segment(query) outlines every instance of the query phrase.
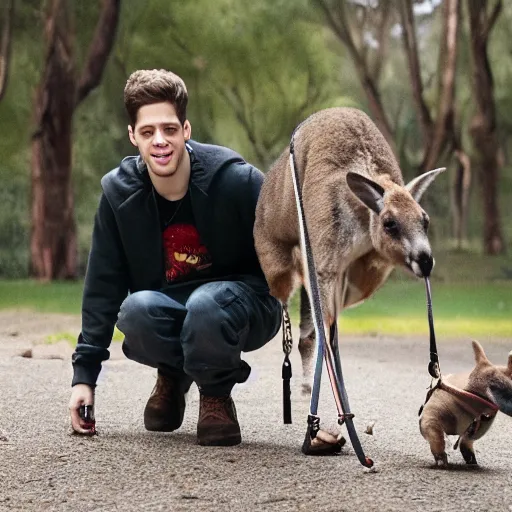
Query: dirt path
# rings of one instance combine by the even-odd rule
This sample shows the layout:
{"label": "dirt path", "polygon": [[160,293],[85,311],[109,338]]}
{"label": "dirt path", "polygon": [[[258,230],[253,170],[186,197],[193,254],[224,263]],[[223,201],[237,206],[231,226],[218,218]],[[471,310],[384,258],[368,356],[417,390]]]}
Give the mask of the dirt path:
{"label": "dirt path", "polygon": [[[512,511],[512,419],[500,414],[488,435],[476,443],[480,468],[465,467],[459,453],[452,453],[453,470],[432,470],[432,456],[417,427],[417,410],[424,397],[428,379],[426,371],[428,339],[352,338],[343,340],[341,354],[352,408],[356,415],[356,425],[368,455],[377,462],[377,473],[365,473],[349,445],[340,456],[325,458],[304,457],[300,452],[308,409],[308,400],[300,395],[300,364],[297,353],[293,352],[293,425],[281,424],[281,355],[279,338],[260,351],[245,357],[254,369],[248,382],[234,391],[244,443],[232,448],[203,448],[194,443],[199,399],[195,387],[190,393],[184,425],[177,433],[161,434],[145,432],[141,414],[155,380],[155,371],[124,359],[118,343],[112,346],[112,359],[104,365],[97,390],[97,418],[99,435],[91,439],[69,436],[67,406],[71,376],[70,355],[72,348],[65,343],[43,347],[40,342],[50,333],[79,331],[79,319],[71,316],[40,315],[24,312],[0,313],[0,428],[4,436],[0,443],[0,510],[111,511],[169,510],[176,511],[293,511],[297,510],[342,511]],[[468,369],[473,364],[469,341],[440,341],[440,354],[444,372]],[[512,340],[481,340],[491,360],[504,363],[512,345]],[[335,425],[335,409],[324,377],[320,412],[324,427]],[[373,437],[362,433],[372,420],[375,424]],[[20,357],[21,351],[32,348],[32,358]]]}

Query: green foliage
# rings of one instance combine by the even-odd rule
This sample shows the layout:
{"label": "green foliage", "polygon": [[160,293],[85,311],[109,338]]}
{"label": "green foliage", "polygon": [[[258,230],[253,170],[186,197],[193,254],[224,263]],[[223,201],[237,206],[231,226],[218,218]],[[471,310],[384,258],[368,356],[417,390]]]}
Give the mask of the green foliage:
{"label": "green foliage", "polygon": [[[187,84],[190,96],[189,115],[193,129],[193,136],[201,140],[228,145],[239,151],[256,165],[266,169],[286,144],[294,127],[310,113],[331,103],[340,92],[334,71],[338,62],[333,55],[325,52],[322,33],[296,15],[305,13],[306,6],[266,0],[260,2],[223,0],[215,3],[203,0],[194,3],[176,2],[171,9],[161,9],[160,2],[151,2],[144,12],[137,26],[128,25],[133,32],[128,41],[125,25],[121,36],[125,68],[130,71],[140,67],[164,67],[172,69],[182,76]],[[143,35],[149,31],[157,35],[149,40]]]}
{"label": "green foliage", "polygon": [[[117,165],[124,156],[136,152],[127,139],[127,120],[122,99],[125,80],[133,70],[141,68],[168,68],[183,76],[189,90],[189,116],[194,139],[230,146],[264,171],[286,146],[293,128],[311,113],[325,107],[351,105],[368,111],[366,98],[352,60],[344,48],[325,25],[323,16],[310,0],[230,0],[183,2],[176,0],[123,0],[116,42],[101,83],[77,109],[74,117],[73,178],[81,271],[85,268],[90,242],[93,218],[99,197],[101,176]],[[0,175],[3,185],[0,191],[0,278],[27,276],[30,226],[30,144],[33,131],[33,99],[45,58],[43,8],[49,3],[36,0],[16,2],[12,63],[7,94],[0,103]],[[384,60],[379,82],[382,98],[391,116],[407,180],[416,172],[414,167],[421,158],[421,136],[412,102],[408,71],[399,33],[393,25],[387,56]],[[512,6],[505,2],[491,39],[491,63],[494,74],[499,126],[506,164],[502,171],[500,191],[506,242],[512,242],[512,171],[508,162],[512,117],[511,68],[503,64],[503,55],[510,55],[512,43],[508,35],[512,14]],[[416,21],[426,99],[433,113],[437,109],[439,43],[442,26],[442,8],[438,5],[433,13],[417,16]],[[434,247],[444,249],[451,246],[450,195],[451,175],[447,174],[436,181],[424,200],[432,219]],[[70,28],[75,34],[75,72],[79,74],[85,61],[100,9],[100,1],[68,2],[70,9]],[[467,129],[473,110],[467,22],[461,26],[459,64],[457,79],[457,124],[461,126],[463,141],[468,142]],[[475,243],[479,247],[482,220],[478,179],[473,180],[469,226],[468,262],[473,256]]]}
{"label": "green foliage", "polygon": [[40,40],[42,28],[40,13],[40,2],[28,1],[22,3],[16,2],[14,36],[8,84],[5,97],[0,102],[0,181],[2,185],[0,189],[0,277],[17,277],[26,276],[28,265],[28,245],[30,224],[29,206],[30,149],[31,135],[34,129],[32,123],[32,100],[35,86],[40,72],[43,55],[43,47],[33,42]]}
{"label": "green foliage", "polygon": [[25,196],[26,187],[21,184],[14,182],[11,183],[7,182],[0,189],[0,210],[2,213],[0,219],[0,277],[5,277],[18,278],[26,276],[26,270],[28,267],[28,235],[29,231],[28,220],[26,213],[28,210],[28,202]]}

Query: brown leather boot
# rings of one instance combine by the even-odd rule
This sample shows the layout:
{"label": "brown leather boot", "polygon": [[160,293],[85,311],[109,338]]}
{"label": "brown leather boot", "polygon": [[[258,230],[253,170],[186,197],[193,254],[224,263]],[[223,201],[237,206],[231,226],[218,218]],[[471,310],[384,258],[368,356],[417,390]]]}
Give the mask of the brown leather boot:
{"label": "brown leather boot", "polygon": [[179,378],[166,376],[159,371],[156,384],[146,405],[144,412],[144,424],[146,429],[150,431],[170,432],[179,428],[183,422],[185,407],[185,390]]}
{"label": "brown leather boot", "polygon": [[231,446],[241,444],[241,434],[236,412],[235,404],[230,396],[215,397],[200,394],[200,408],[197,429],[198,444],[205,446]]}

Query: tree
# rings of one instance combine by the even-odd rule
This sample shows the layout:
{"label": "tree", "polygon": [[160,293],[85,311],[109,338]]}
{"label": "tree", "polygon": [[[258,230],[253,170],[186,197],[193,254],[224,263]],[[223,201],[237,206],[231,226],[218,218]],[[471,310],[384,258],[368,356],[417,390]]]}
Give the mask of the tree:
{"label": "tree", "polygon": [[[439,81],[436,102],[431,106],[426,99],[422,67],[419,56],[414,6],[414,0],[403,0],[393,3],[388,0],[363,5],[358,2],[348,3],[343,0],[314,0],[323,12],[327,23],[339,40],[348,49],[367,97],[370,112],[377,125],[399,157],[404,160],[406,154],[414,151],[404,151],[403,146],[407,141],[407,135],[400,137],[396,124],[390,121],[394,117],[389,106],[383,101],[379,86],[379,74],[386,60],[393,21],[399,23],[409,76],[411,97],[421,140],[420,159],[412,165],[417,168],[417,173],[422,173],[435,167],[443,156],[448,162],[452,153],[457,156],[457,167],[452,187],[454,202],[454,232],[460,246],[464,237],[467,220],[470,173],[469,159],[462,146],[460,130],[455,125],[455,98],[456,86],[455,82],[460,18],[460,0],[446,0],[443,4],[441,40],[439,48],[438,71]],[[409,161],[402,161],[403,167],[408,167]]]}
{"label": "tree", "polygon": [[[348,50],[367,98],[370,111],[377,126],[393,149],[395,149],[394,131],[384,106],[378,86],[379,77],[386,54],[393,12],[391,0],[381,0],[377,9],[369,5],[357,7],[361,14],[358,18],[349,16],[345,0],[313,0],[324,13],[327,24],[339,40]],[[377,38],[375,42],[376,49],[372,59],[370,56],[369,45],[365,35],[369,34],[368,28],[369,24],[373,27]]]}
{"label": "tree", "polygon": [[409,0],[400,0],[400,12],[404,50],[407,57],[414,104],[421,130],[424,148],[420,171],[424,172],[433,168],[444,154],[448,162],[453,153],[457,159],[457,164],[452,185],[453,214],[454,218],[453,232],[459,248],[463,245],[466,235],[469,201],[469,187],[471,180],[471,169],[470,160],[462,146],[460,130],[455,126],[456,110],[456,85],[455,81],[457,64],[460,17],[461,8],[459,0],[447,0],[443,3],[442,36],[439,51],[439,82],[436,117],[433,118],[424,97],[424,90],[419,59],[413,11],[413,2]]}
{"label": "tree", "polygon": [[488,49],[489,37],[502,8],[501,0],[496,1],[490,13],[487,7],[491,4],[486,0],[469,0],[467,4],[469,13],[470,37],[470,42],[472,61],[472,80],[473,94],[476,105],[476,110],[470,124],[470,133],[477,151],[476,165],[482,188],[482,194],[484,215],[483,238],[484,250],[486,254],[495,255],[505,253],[505,245],[502,231],[500,213],[498,204],[499,158],[499,142],[496,118],[493,77],[488,55]]}
{"label": "tree", "polygon": [[48,280],[77,277],[77,242],[74,215],[74,204],[71,180],[72,162],[72,120],[75,109],[100,82],[105,65],[114,43],[120,8],[120,0],[102,0],[102,8],[88,52],[84,67],[79,77],[75,74],[74,34],[67,0],[50,0],[46,14],[45,38],[47,47],[43,74],[35,95],[34,108],[36,128],[32,138],[32,226],[30,252],[31,256],[31,274],[39,279]]}
{"label": "tree", "polygon": [[0,38],[0,101],[3,97],[7,87],[11,54],[12,28],[14,13],[14,0],[9,0],[5,7],[5,17]]}
{"label": "tree", "polygon": [[[311,113],[326,106],[326,101],[333,98],[334,70],[332,54],[325,51],[324,39],[321,33],[311,31],[309,20],[304,19],[312,11],[306,2],[289,2],[281,0],[221,0],[217,2],[198,0],[194,2],[177,2],[165,10],[160,2],[153,2],[137,20],[137,26],[123,52],[124,57],[117,62],[121,69],[131,69],[143,50],[146,62],[171,69],[183,77],[189,90],[190,99],[188,113],[191,119],[193,136],[200,140],[229,146],[239,151],[250,161],[265,171],[288,143],[293,129]],[[172,45],[173,52],[166,54],[161,51],[162,44]],[[148,32],[156,34],[150,42],[143,35]]]}

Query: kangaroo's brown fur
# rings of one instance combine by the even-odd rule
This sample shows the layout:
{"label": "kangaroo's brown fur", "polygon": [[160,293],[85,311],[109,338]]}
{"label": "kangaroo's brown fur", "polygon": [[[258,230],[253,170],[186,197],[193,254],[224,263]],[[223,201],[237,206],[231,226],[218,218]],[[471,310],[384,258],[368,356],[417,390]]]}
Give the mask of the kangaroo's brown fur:
{"label": "kangaroo's brown fur", "polygon": [[[308,118],[295,132],[294,141],[297,169],[302,190],[305,216],[317,272],[326,328],[332,325],[341,310],[359,303],[371,296],[385,281],[396,265],[406,268],[419,277],[428,275],[434,263],[427,233],[429,218],[417,201],[442,168],[426,173],[405,186],[399,166],[384,137],[365,113],[354,108],[334,108],[320,111]],[[266,175],[257,206],[254,233],[256,249],[272,295],[286,303],[296,287],[301,283],[308,287],[303,270],[297,210],[289,161],[289,147],[287,147]],[[313,353],[314,335],[307,295],[303,294],[304,305],[301,309],[301,337],[299,343],[305,371],[305,379],[309,379]],[[303,389],[310,390],[308,382]]]}
{"label": "kangaroo's brown fur", "polygon": [[[445,435],[461,435],[459,442],[461,452],[467,464],[477,464],[476,458],[473,448],[473,442],[481,437],[490,429],[496,414],[486,415],[479,418],[480,422],[474,432],[468,429],[475,419],[464,405],[465,401],[442,389],[435,389],[430,398],[424,406],[420,418],[420,431],[424,438],[428,441],[436,463],[446,466],[448,462],[448,457],[445,450]],[[480,396],[496,404],[501,411],[512,417],[512,352],[509,353],[507,366],[495,366],[487,358],[481,345],[474,340],[472,344],[476,363],[474,369],[469,373],[443,376],[443,380],[458,388]]]}

